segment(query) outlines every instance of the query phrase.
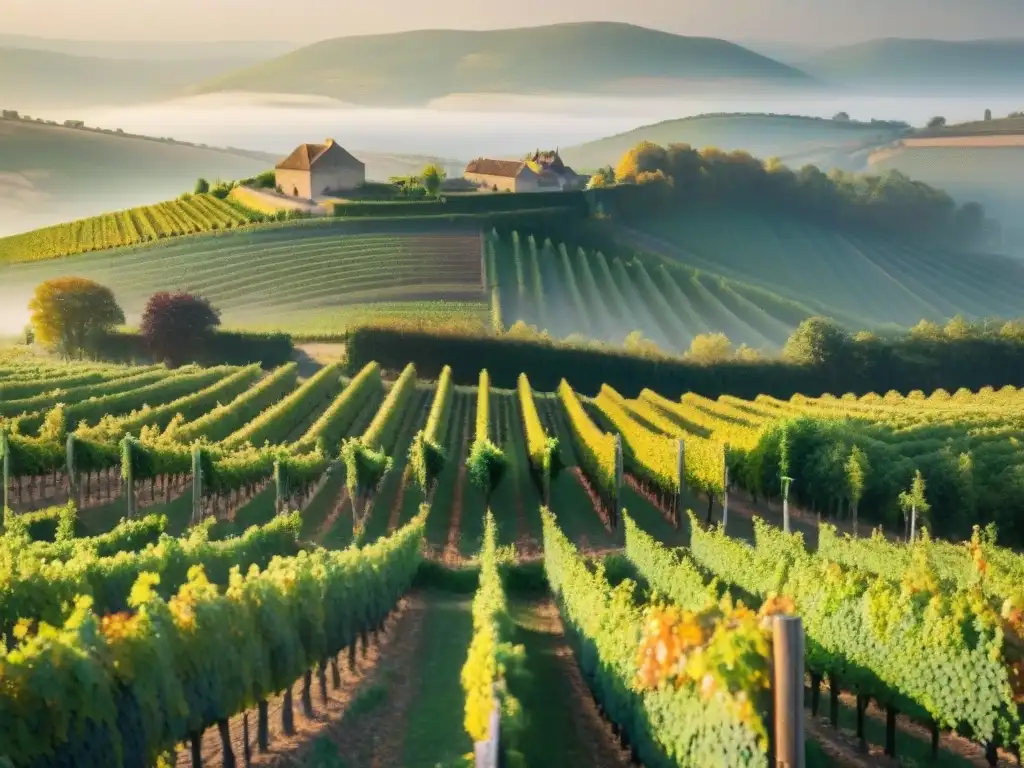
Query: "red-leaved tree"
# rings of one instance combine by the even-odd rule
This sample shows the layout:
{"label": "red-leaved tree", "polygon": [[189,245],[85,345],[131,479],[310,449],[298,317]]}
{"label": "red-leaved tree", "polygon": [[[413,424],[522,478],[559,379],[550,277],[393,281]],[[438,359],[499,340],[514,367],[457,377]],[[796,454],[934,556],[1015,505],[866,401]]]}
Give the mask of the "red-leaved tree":
{"label": "red-leaved tree", "polygon": [[182,292],[160,292],[153,295],[148,301],[142,317],[141,332],[151,352],[172,367],[197,359],[201,354],[213,332],[214,328],[220,324],[220,314],[207,299]]}

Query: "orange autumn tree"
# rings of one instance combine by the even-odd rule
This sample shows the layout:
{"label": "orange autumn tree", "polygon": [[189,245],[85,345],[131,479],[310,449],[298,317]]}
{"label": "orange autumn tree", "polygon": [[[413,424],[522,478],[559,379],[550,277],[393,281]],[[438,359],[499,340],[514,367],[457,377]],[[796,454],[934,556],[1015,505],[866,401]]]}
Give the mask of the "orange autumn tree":
{"label": "orange autumn tree", "polygon": [[29,304],[32,326],[37,341],[46,347],[67,357],[82,357],[85,353],[93,350],[99,337],[114,326],[125,321],[124,313],[117,303],[111,290],[91,280],[75,277],[63,277],[46,281],[38,285]]}
{"label": "orange autumn tree", "polygon": [[648,141],[643,141],[625,153],[620,160],[614,171],[614,177],[617,182],[624,183],[635,183],[642,174],[663,171],[667,165],[667,152],[665,148]]}

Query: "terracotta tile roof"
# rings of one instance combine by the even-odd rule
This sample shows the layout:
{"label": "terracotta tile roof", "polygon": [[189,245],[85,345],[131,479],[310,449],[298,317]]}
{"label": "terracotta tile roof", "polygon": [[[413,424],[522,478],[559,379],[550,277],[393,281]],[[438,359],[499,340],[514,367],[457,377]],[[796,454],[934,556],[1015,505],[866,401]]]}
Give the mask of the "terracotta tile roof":
{"label": "terracotta tile roof", "polygon": [[328,139],[324,144],[301,144],[284,160],[276,165],[275,169],[309,171],[317,160],[331,148],[335,148],[335,154],[342,153],[338,158],[357,164],[363,164],[345,150],[332,139]]}
{"label": "terracotta tile roof", "polygon": [[465,171],[468,174],[476,174],[514,178],[518,174],[525,164],[521,161],[515,160],[498,160],[483,158],[477,158],[469,163]]}

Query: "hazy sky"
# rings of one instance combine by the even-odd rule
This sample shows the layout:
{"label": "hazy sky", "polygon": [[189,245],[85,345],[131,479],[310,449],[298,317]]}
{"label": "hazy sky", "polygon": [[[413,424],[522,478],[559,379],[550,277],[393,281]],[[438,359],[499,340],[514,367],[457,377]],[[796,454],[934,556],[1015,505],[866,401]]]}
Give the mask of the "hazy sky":
{"label": "hazy sky", "polygon": [[162,40],[284,40],[306,42],[332,37],[423,28],[483,28],[525,26],[566,21],[596,20],[625,21],[692,35],[828,44],[845,43],[877,37],[930,37],[956,39],[987,37],[1024,37],[1024,0],[512,0],[237,0],[0,0],[0,32],[56,38]]}

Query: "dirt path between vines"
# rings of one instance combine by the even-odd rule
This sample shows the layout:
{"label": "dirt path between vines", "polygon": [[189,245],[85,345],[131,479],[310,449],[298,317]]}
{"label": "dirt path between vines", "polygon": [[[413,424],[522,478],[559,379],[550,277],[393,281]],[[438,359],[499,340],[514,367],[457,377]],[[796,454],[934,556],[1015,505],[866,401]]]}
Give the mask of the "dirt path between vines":
{"label": "dirt path between vines", "polygon": [[447,543],[444,555],[446,559],[459,557],[459,533],[462,515],[463,500],[468,471],[465,460],[468,441],[469,427],[470,422],[469,417],[472,410],[471,408],[464,419],[461,444],[459,453],[456,459],[459,463],[455,490],[453,496]]}
{"label": "dirt path between vines", "polygon": [[587,479],[581,467],[575,465],[571,467],[571,473],[590,499],[594,513],[598,516],[608,533],[615,534],[608,516],[602,509],[602,505],[599,497]]}
{"label": "dirt path between vines", "polygon": [[[335,732],[341,732],[348,713],[363,706],[369,690],[379,682],[384,667],[403,652],[404,646],[416,640],[423,611],[423,599],[411,594],[403,599],[387,620],[379,641],[374,641],[372,634],[365,658],[357,651],[355,669],[349,669],[347,652],[340,655],[341,687],[333,689],[328,674],[328,693],[326,706],[321,698],[316,673],[312,682],[313,718],[303,715],[300,703],[302,677],[293,686],[294,736],[285,736],[281,725],[282,695],[269,698],[269,752],[260,755],[257,750],[257,709],[248,710],[249,738],[253,766],[297,766],[303,764],[318,737],[325,735],[336,741]],[[217,728],[210,728],[202,736],[202,757],[204,766],[220,765],[222,758],[221,740]],[[244,744],[243,713],[230,719],[231,742],[238,765],[244,765]],[[191,754],[187,746],[178,751],[177,763],[178,768],[192,768]],[[361,729],[362,733],[342,733],[341,737],[349,744],[371,735]]]}
{"label": "dirt path between vines", "polygon": [[574,654],[567,642],[559,612],[553,600],[547,598],[536,601],[516,601],[515,619],[518,626],[516,641],[525,643],[527,664],[532,677],[522,703],[531,716],[524,739],[524,747],[529,765],[536,764],[529,759],[551,760],[550,764],[607,768],[626,768],[631,765],[629,752],[621,747],[609,724],[601,715],[585,682]]}
{"label": "dirt path between vines", "polygon": [[342,515],[349,500],[349,498],[347,486],[343,486],[331,511],[325,518],[313,539],[318,544],[322,545],[327,536],[337,521]]}
{"label": "dirt path between vines", "polygon": [[399,486],[396,490],[396,495],[389,514],[388,529],[389,533],[395,531],[399,525],[401,517],[401,513],[408,483],[411,475],[412,467],[407,464],[404,469],[401,477],[399,481]]}
{"label": "dirt path between vines", "polygon": [[[319,734],[327,737],[336,749],[342,765],[381,768],[401,765],[407,717],[417,686],[418,677],[416,667],[427,605],[423,595],[413,594],[406,599],[406,608],[393,633],[394,641],[386,650],[386,656],[367,679],[362,700],[352,707]],[[293,759],[280,764],[291,766],[305,765],[305,761]]]}
{"label": "dirt path between vines", "polygon": [[[939,742],[940,751],[952,755],[977,768],[989,768],[984,749],[979,745],[953,732],[941,731]],[[925,748],[930,749],[931,734],[929,729],[913,721],[904,715],[898,713],[896,723],[898,732],[921,743]],[[830,725],[827,715],[829,687],[823,682],[819,717],[815,718],[807,710],[805,722],[809,725],[814,722],[827,734],[838,734]],[[885,757],[883,745],[870,744],[867,751],[875,761],[885,761],[880,764],[896,766],[901,765],[900,745],[898,741],[897,746],[897,760]],[[884,725],[886,717],[885,710],[872,701],[865,710],[866,717]],[[1000,750],[997,766],[1016,766],[1021,765],[1007,751]],[[842,705],[852,709],[856,707],[856,695],[842,691],[839,698]],[[856,745],[858,741],[854,732],[841,726],[838,732],[845,739]]]}

